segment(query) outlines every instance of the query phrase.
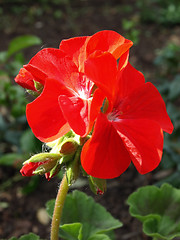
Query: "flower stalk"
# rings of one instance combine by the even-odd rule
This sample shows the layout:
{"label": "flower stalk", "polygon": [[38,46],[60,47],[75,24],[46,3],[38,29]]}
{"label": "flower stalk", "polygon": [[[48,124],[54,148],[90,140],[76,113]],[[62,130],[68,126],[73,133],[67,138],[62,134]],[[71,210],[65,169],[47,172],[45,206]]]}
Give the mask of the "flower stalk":
{"label": "flower stalk", "polygon": [[52,219],[51,228],[51,240],[58,240],[59,231],[59,227],[62,214],[62,212],[64,204],[68,190],[69,189],[67,181],[66,174],[64,174],[64,176],[61,182],[56,199],[53,215]]}

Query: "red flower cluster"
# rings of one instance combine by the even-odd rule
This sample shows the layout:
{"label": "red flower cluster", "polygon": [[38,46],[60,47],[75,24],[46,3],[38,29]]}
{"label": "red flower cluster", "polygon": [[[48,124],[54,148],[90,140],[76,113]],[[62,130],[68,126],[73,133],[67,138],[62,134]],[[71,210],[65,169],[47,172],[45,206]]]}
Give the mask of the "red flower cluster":
{"label": "red flower cluster", "polygon": [[15,81],[25,88],[38,92],[36,85],[37,82],[44,86],[42,93],[32,102],[27,105],[27,119],[29,124],[37,138],[44,142],[52,141],[60,137],[66,133],[71,129],[77,134],[83,137],[87,135],[94,128],[92,136],[85,144],[82,151],[81,158],[82,165],[86,172],[91,175],[98,178],[113,178],[118,176],[126,170],[132,160],[139,173],[144,174],[155,169],[161,160],[163,144],[163,131],[171,133],[174,128],[167,114],[164,102],[156,88],[150,83],[146,83],[142,74],[132,67],[128,61],[129,53],[129,49],[132,45],[131,41],[126,39],[114,31],[101,31],[91,36],[74,38],[62,41],[58,49],[49,48],[40,50],[20,72],[16,78]]}

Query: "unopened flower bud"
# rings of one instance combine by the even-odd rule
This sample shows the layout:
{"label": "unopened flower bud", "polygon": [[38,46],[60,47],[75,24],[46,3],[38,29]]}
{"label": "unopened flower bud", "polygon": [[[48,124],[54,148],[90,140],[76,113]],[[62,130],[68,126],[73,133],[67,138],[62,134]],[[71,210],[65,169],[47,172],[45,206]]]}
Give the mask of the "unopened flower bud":
{"label": "unopened flower bud", "polygon": [[28,160],[24,162],[24,164],[32,162],[43,162],[51,160],[52,161],[56,161],[60,159],[61,158],[61,154],[53,153],[38,153],[40,154],[36,154],[33,156]]}
{"label": "unopened flower bud", "polygon": [[34,84],[34,86],[35,90],[26,89],[27,92],[31,95],[35,97],[38,97],[41,93],[43,90],[44,86],[40,83],[36,81],[33,80]]}
{"label": "unopened flower bud", "polygon": [[55,168],[52,168],[50,172],[45,173],[45,176],[48,181],[52,178],[58,174],[61,169],[61,165],[58,163],[53,167]]}
{"label": "unopened flower bud", "polygon": [[53,161],[49,160],[50,161],[43,162],[43,164],[42,164],[37,168],[36,169],[36,170],[32,173],[36,175],[39,174],[41,175],[47,173],[53,169],[55,167],[56,163],[57,162]]}
{"label": "unopened flower bud", "polygon": [[87,141],[88,139],[89,141],[90,136],[86,135],[88,136],[82,137],[80,137],[80,145],[83,146]]}
{"label": "unopened flower bud", "polygon": [[67,163],[67,169],[66,174],[68,185],[71,186],[77,179],[79,175],[80,169],[80,152],[78,149],[75,155],[74,160],[70,161],[72,162]]}
{"label": "unopened flower bud", "polygon": [[90,176],[89,175],[88,181],[89,179],[89,184],[92,191],[93,192],[97,195],[99,194],[100,195],[104,194],[104,193],[106,190],[106,179],[101,179]]}
{"label": "unopened flower bud", "polygon": [[60,153],[64,155],[74,154],[76,151],[78,147],[78,144],[74,139],[70,138],[68,139],[64,142],[63,143],[61,146]]}
{"label": "unopened flower bud", "polygon": [[32,176],[36,174],[44,174],[49,172],[57,165],[59,165],[59,160],[61,157],[61,155],[60,154],[48,153],[41,153],[33,156],[28,160],[23,163],[23,165],[24,165],[20,171],[23,176]]}
{"label": "unopened flower bud", "polygon": [[43,84],[39,83],[41,82],[34,81],[34,85],[36,89],[39,93],[40,94],[43,90],[44,87]]}

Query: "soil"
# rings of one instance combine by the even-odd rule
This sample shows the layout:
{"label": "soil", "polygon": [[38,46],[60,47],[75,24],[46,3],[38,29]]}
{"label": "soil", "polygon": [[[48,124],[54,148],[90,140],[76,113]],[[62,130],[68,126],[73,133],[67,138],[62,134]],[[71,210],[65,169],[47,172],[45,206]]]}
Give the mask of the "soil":
{"label": "soil", "polygon": [[[67,8],[62,7],[63,18],[54,18],[54,12],[56,8],[52,6],[53,11],[46,11],[43,15],[34,17],[31,21],[27,22],[26,12],[18,15],[10,12],[8,3],[2,1],[2,7],[6,16],[6,26],[0,29],[1,38],[0,39],[0,51],[5,51],[9,43],[14,37],[25,34],[33,34],[42,38],[42,46],[35,47],[25,50],[25,55],[27,61],[38,51],[42,48],[47,47],[58,47],[59,43],[63,39],[80,35],[90,35],[98,31],[105,29],[110,29],[116,31],[126,37],[126,32],[122,27],[122,21],[124,18],[131,19],[139,18],[139,13],[136,7],[136,1],[132,0],[95,1],[81,0],[73,1],[69,14]],[[50,232],[50,222],[42,223],[38,216],[39,209],[45,208],[45,203],[49,200],[56,197],[57,189],[59,183],[59,179],[55,178],[48,182],[44,177],[40,177],[38,185],[36,189],[30,194],[24,196],[20,190],[31,180],[28,178],[19,178],[18,170],[12,167],[1,167],[0,172],[0,177],[3,183],[10,179],[14,179],[14,182],[4,188],[0,195],[0,201],[8,204],[8,207],[0,207],[0,239],[7,239],[13,236],[18,237],[31,231],[40,235],[41,238],[48,239]],[[141,223],[129,215],[126,201],[129,195],[139,187],[145,185],[152,184],[153,180],[153,173],[143,176],[138,174],[135,168],[132,165],[128,170],[117,179],[109,180],[107,191],[103,196],[94,196],[87,185],[79,189],[94,197],[96,201],[102,204],[116,218],[123,222],[124,226],[116,231],[116,240],[146,240],[150,239],[142,233],[142,228]],[[145,24],[141,23],[136,28],[140,29],[139,43],[131,49],[130,58],[131,63],[145,74],[147,81],[155,82],[155,68],[153,64],[157,49],[161,49],[169,41],[180,36],[180,31],[178,26],[171,28],[165,28],[155,24]],[[134,7],[134,11],[130,13],[117,10],[119,6],[129,5]],[[31,1],[27,1],[31,10],[37,5]]]}

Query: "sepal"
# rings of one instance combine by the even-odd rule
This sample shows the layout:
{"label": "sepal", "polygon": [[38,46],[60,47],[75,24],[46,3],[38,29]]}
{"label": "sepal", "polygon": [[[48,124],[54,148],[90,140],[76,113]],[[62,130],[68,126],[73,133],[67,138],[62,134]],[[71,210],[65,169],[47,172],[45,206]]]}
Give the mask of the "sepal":
{"label": "sepal", "polygon": [[67,169],[66,174],[68,185],[70,186],[76,181],[79,175],[80,171],[80,149],[78,149],[76,153],[73,161],[67,163],[66,167],[67,165]]}
{"label": "sepal", "polygon": [[75,153],[79,145],[78,144],[73,138],[68,138],[70,139],[65,140],[61,146],[60,153],[63,155],[70,155]]}
{"label": "sepal", "polygon": [[90,187],[93,193],[97,194],[95,195],[101,195],[105,193],[103,192],[105,192],[107,188],[106,183],[106,179],[102,179],[93,177],[89,175],[89,179],[88,177]]}
{"label": "sepal", "polygon": [[36,154],[22,164],[25,165],[26,163],[35,162],[39,162],[52,161],[56,161],[60,159],[61,158],[61,154],[53,153],[38,153],[40,154]]}
{"label": "sepal", "polygon": [[42,93],[44,86],[42,83],[35,81],[34,80],[34,85],[39,94]]}
{"label": "sepal", "polygon": [[[59,161],[61,157],[61,155],[60,154],[50,153],[41,153],[33,156],[28,160],[23,163],[23,166],[21,170],[20,171],[23,176],[31,176],[41,174],[39,175],[45,174],[49,172],[54,169],[58,164],[59,166]],[[49,180],[51,178],[53,174],[50,173],[50,177]],[[55,173],[55,172],[56,171],[52,172]]]}
{"label": "sepal", "polygon": [[45,176],[48,181],[52,178],[58,174],[61,169],[61,166],[58,161],[56,164],[49,172],[45,173]]}
{"label": "sepal", "polygon": [[42,175],[49,172],[56,166],[56,162],[54,161],[49,160],[49,161],[44,162],[44,164],[41,164],[38,168],[37,167],[35,171],[33,171],[34,176],[35,175],[39,175],[37,174]]}

